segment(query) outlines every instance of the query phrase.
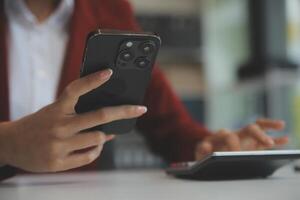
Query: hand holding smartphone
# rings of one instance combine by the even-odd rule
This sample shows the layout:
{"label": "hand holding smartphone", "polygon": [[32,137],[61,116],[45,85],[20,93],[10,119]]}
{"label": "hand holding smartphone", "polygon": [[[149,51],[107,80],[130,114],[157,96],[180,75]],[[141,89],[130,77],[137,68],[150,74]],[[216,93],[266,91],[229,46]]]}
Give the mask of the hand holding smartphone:
{"label": "hand holding smartphone", "polygon": [[[113,75],[107,83],[80,97],[75,107],[76,113],[82,113],[89,112],[109,106],[128,105],[141,105],[143,102],[144,95],[151,77],[152,70],[161,44],[160,36],[150,33],[144,33],[128,32],[105,30],[98,30],[89,34],[86,41],[86,46],[83,58],[83,62],[80,74],[81,77],[109,68],[113,69]],[[120,134],[130,132],[135,126],[136,119],[125,119],[98,126],[93,128],[95,130],[100,130],[106,133],[113,134]]]}

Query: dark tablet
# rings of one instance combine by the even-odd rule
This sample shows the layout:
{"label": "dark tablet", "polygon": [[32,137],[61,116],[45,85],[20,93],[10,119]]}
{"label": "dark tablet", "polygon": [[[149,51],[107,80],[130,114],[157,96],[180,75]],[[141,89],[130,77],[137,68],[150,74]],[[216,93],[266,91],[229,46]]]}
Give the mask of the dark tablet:
{"label": "dark tablet", "polygon": [[181,178],[191,179],[208,180],[240,179],[259,178],[264,178],[272,175],[275,170],[295,159],[300,159],[300,150],[270,150],[266,151],[250,151],[228,152],[216,152],[206,157],[202,160],[194,162],[178,163],[173,164],[165,171],[169,174]]}

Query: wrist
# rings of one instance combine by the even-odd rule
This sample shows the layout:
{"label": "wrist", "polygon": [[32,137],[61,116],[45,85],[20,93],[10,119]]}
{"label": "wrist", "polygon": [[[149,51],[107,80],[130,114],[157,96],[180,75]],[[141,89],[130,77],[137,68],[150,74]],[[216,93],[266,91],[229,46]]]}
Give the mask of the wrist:
{"label": "wrist", "polygon": [[1,122],[0,125],[0,166],[6,165],[10,163],[9,160],[9,156],[11,156],[9,152],[9,146],[12,145],[10,141],[11,135],[10,130],[11,122]]}

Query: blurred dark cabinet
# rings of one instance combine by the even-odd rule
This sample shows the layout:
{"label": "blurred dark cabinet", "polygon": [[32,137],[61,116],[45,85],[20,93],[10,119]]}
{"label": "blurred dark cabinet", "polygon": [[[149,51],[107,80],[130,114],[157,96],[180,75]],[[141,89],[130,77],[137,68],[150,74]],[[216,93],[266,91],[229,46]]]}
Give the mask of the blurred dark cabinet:
{"label": "blurred dark cabinet", "polygon": [[201,48],[201,23],[200,16],[194,15],[184,15],[180,16],[172,15],[151,15],[149,14],[145,15],[137,14],[137,19],[140,25],[144,31],[156,32],[161,36],[162,40],[161,60],[169,62],[176,61],[180,60],[185,63],[190,62],[198,62],[200,59],[199,53]]}
{"label": "blurred dark cabinet", "polygon": [[142,28],[146,31],[153,31],[158,33],[162,37],[163,43],[163,47],[167,48],[196,48],[200,47],[201,43],[200,36],[200,18],[197,16],[183,16],[155,15],[156,16],[148,15],[138,15],[137,18]]}

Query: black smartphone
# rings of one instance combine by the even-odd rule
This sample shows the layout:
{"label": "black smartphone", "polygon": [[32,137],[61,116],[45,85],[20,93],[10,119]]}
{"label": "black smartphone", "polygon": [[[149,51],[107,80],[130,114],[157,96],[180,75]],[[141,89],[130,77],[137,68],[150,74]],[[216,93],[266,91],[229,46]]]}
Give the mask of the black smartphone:
{"label": "black smartphone", "polygon": [[[83,77],[92,73],[109,68],[113,69],[113,74],[110,79],[103,85],[80,97],[75,107],[75,111],[78,113],[83,113],[96,110],[106,106],[129,105],[141,105],[143,102],[144,95],[151,77],[152,70],[159,50],[161,45],[161,40],[158,35],[151,33],[145,33],[129,32],[110,30],[100,30],[100,29],[89,34],[86,41],[86,45],[81,69],[80,76]],[[100,130],[106,133],[115,134],[121,134],[129,132],[134,128],[136,119],[126,119],[112,122],[92,128],[92,130]]]}

